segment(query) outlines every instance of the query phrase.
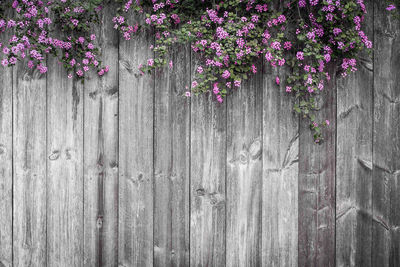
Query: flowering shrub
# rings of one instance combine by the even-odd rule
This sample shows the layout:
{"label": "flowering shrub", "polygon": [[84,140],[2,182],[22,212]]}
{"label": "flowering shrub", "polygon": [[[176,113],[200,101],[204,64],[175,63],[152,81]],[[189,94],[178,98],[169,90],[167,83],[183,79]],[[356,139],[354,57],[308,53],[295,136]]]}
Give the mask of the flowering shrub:
{"label": "flowering shrub", "polygon": [[[69,72],[68,76],[72,79],[73,73],[79,78],[83,78],[86,72],[91,68],[96,70],[101,75],[108,71],[108,67],[102,67],[100,62],[96,58],[98,54],[98,49],[94,44],[96,37],[94,34],[90,34],[91,23],[98,21],[98,11],[100,11],[99,0],[93,0],[85,2],[69,0],[47,1],[35,0],[37,1],[19,0],[21,1],[0,0],[0,32],[2,33],[8,30],[13,32],[12,38],[5,44],[0,43],[0,48],[5,56],[1,61],[2,66],[11,66],[16,64],[18,60],[26,59],[28,68],[36,68],[42,73],[47,73],[47,68],[45,65],[45,55],[50,54],[59,58]],[[4,17],[4,13],[7,8],[13,10],[9,18]],[[55,34],[60,30],[64,33],[62,37]],[[49,11],[53,11],[52,16]]]}
{"label": "flowering shrub", "polygon": [[[276,84],[283,84],[287,93],[292,95],[298,100],[294,107],[295,111],[310,119],[315,141],[322,141],[321,126],[328,126],[330,121],[316,122],[314,111],[318,108],[314,97],[325,88],[325,84],[331,77],[327,65],[338,65],[343,77],[357,70],[357,55],[363,48],[372,49],[372,43],[361,29],[366,10],[363,0],[228,0],[219,2],[208,0],[113,0],[121,4],[113,20],[114,28],[120,31],[123,37],[128,41],[137,32],[149,29],[155,34],[155,44],[150,47],[155,53],[155,58],[151,58],[139,66],[139,70],[142,74],[167,64],[172,66],[173,62],[168,59],[169,49],[176,44],[190,44],[193,52],[199,54],[202,60],[191,86],[192,91],[197,94],[211,90],[217,102],[223,102],[227,94],[235,88],[240,87],[243,81],[260,71],[258,67],[260,62],[275,67],[288,66],[291,71],[286,79],[282,77],[273,77]],[[108,71],[108,67],[103,67],[97,59],[98,53],[95,43],[96,36],[90,33],[92,24],[98,22],[99,11],[109,0],[74,1],[70,0],[24,0],[4,1],[0,0],[0,8],[4,8],[10,1],[16,16],[9,18],[0,17],[0,32],[11,29],[16,33],[8,43],[1,46],[5,57],[2,61],[3,66],[14,65],[19,59],[28,58],[28,68],[38,68],[42,73],[47,71],[44,61],[45,54],[51,54],[59,58],[69,72],[69,77],[84,78],[86,72],[94,68],[100,76]],[[131,10],[144,15],[144,19],[129,23],[127,19]],[[65,34],[58,38],[54,35],[59,29]],[[186,96],[192,95],[187,91]]]}

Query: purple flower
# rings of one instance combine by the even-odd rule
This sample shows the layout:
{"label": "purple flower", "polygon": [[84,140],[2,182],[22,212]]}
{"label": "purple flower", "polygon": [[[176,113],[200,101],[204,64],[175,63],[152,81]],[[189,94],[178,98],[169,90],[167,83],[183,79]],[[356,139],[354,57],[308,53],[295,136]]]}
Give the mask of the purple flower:
{"label": "purple flower", "polygon": [[304,53],[300,51],[298,52],[297,52],[296,56],[298,60],[303,60],[304,58]]}
{"label": "purple flower", "polygon": [[392,4],[391,4],[385,9],[389,11],[396,9],[396,6]]}
{"label": "purple flower", "polygon": [[336,36],[342,32],[342,30],[338,28],[334,28],[333,31],[334,35]]}
{"label": "purple flower", "polygon": [[287,50],[290,50],[292,46],[292,43],[288,41],[287,40],[284,44],[284,48]]}
{"label": "purple flower", "polygon": [[271,47],[276,50],[280,50],[281,46],[280,42],[276,41],[275,41],[271,43]]}
{"label": "purple flower", "polygon": [[265,55],[265,57],[267,61],[271,61],[273,58],[272,54],[269,52],[268,51]]}
{"label": "purple flower", "polygon": [[324,57],[325,61],[328,62],[332,59],[331,58],[330,54],[325,54]]}
{"label": "purple flower", "polygon": [[218,82],[214,83],[213,88],[213,93],[217,95],[220,91],[218,87],[218,83],[216,83]]}
{"label": "purple flower", "polygon": [[222,76],[224,79],[228,79],[230,76],[230,72],[227,70],[225,70],[222,75]]}
{"label": "purple flower", "polygon": [[1,63],[4,67],[8,66],[9,62],[8,63],[8,59],[3,59],[1,62]]}
{"label": "purple flower", "polygon": [[252,71],[254,74],[257,73],[257,69],[255,65],[253,63],[252,67]]}

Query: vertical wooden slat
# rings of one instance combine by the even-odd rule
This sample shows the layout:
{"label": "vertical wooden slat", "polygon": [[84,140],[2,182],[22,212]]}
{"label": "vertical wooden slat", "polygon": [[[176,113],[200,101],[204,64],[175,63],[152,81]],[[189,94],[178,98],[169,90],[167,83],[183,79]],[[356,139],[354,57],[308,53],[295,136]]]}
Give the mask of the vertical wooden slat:
{"label": "vertical wooden slat", "polygon": [[372,255],[372,266],[400,266],[400,260],[400,147],[400,76],[399,72],[400,64],[400,30],[399,21],[392,17],[380,2],[375,2],[374,9],[374,26],[375,30],[374,37],[374,96],[373,155],[373,184],[372,188],[373,216]]}
{"label": "vertical wooden slat", "polygon": [[[299,169],[299,242],[299,266],[325,266],[327,267],[335,265],[335,161],[335,144],[336,138],[335,134],[336,120],[336,76],[332,74],[332,78],[326,85],[319,98],[322,102],[321,106],[321,110],[317,112],[316,116],[318,120],[330,120],[330,126],[323,131],[325,141],[319,145],[315,144],[310,130],[308,125],[310,121],[302,119],[300,122]],[[333,67],[330,67],[331,73],[334,73]]]}
{"label": "vertical wooden slat", "polygon": [[262,101],[263,76],[260,74],[251,78],[243,84],[241,88],[233,92],[227,99],[227,185],[227,209],[226,266],[257,266],[261,264],[261,235],[262,175]]}
{"label": "vertical wooden slat", "polygon": [[170,53],[170,58],[173,63],[173,67],[166,66],[155,74],[155,94],[154,135],[154,231],[154,266],[189,266],[189,183],[190,131],[190,99],[184,96],[185,88],[190,82],[190,51],[188,46],[177,46]]}
{"label": "vertical wooden slat", "polygon": [[[191,266],[224,266],[226,259],[225,249],[226,219],[226,192],[225,188],[226,166],[226,102],[218,105],[210,93],[192,97],[191,114],[191,167],[190,176],[191,180],[190,199],[191,208],[190,213],[191,218],[190,235],[190,262]],[[192,59],[192,73],[196,70],[195,60]]]}
{"label": "vertical wooden slat", "polygon": [[268,68],[268,72],[264,77],[263,130],[263,179],[262,236],[263,266],[297,266],[298,238],[298,176],[299,130],[298,117],[293,111],[294,99],[286,93],[284,85],[277,86],[275,82],[275,77],[279,76],[281,80],[284,80],[284,70],[279,71]]}
{"label": "vertical wooden slat", "polygon": [[119,153],[120,164],[119,187],[119,263],[124,266],[153,266],[153,126],[154,80],[152,75],[138,76],[137,66],[153,56],[149,48],[153,41],[150,34],[142,33],[133,41],[127,42],[121,41],[119,52],[119,70],[120,98]]}
{"label": "vertical wooden slat", "polygon": [[48,59],[47,90],[47,204],[47,266],[83,266],[83,194],[83,167],[82,163],[83,157],[83,126],[82,121],[83,115],[82,86],[72,79],[67,79],[67,73],[57,59],[52,57]]}
{"label": "vertical wooden slat", "polygon": [[46,149],[46,76],[39,73],[37,69],[32,70],[27,67],[25,62],[21,62],[14,68],[13,77],[13,104],[14,108],[13,123],[13,171],[14,175],[13,190],[13,266],[46,266],[46,164],[47,160]]}
{"label": "vertical wooden slat", "polygon": [[90,73],[90,78],[85,82],[84,89],[84,171],[84,262],[85,266],[117,266],[118,246],[118,126],[119,121],[118,106],[118,65],[118,34],[113,28],[111,21],[114,14],[115,5],[107,5],[102,12],[101,19],[103,23],[95,32],[97,37],[95,42],[99,45],[101,52],[100,58],[105,65],[109,65],[110,71],[100,78],[95,72]]}
{"label": "vertical wooden slat", "polygon": [[[347,78],[337,79],[337,126],[336,187],[336,266],[371,266],[372,200],[372,131],[373,115],[372,111],[373,101],[373,69],[372,60],[366,52],[359,60],[358,71]],[[365,22],[365,32],[371,39],[373,35],[373,1],[366,1],[368,11]]]}
{"label": "vertical wooden slat", "polygon": [[[13,153],[12,140],[12,108],[13,110],[12,99],[13,86],[12,75],[12,68],[6,68],[2,67],[0,71],[0,209],[1,213],[0,220],[0,266],[4,266],[7,267],[12,266],[12,188],[13,181],[12,172],[12,157]],[[4,36],[4,32],[0,38],[0,42],[6,41],[8,36]]]}

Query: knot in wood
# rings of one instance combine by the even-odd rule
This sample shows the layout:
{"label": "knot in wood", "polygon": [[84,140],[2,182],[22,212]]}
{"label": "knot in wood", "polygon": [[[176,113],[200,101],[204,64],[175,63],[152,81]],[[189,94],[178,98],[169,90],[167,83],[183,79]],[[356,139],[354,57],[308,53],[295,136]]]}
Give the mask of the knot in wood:
{"label": "knot in wood", "polygon": [[56,150],[52,152],[49,156],[49,160],[53,161],[58,159],[60,156],[60,151],[58,150]]}
{"label": "knot in wood", "polygon": [[205,194],[205,190],[202,188],[200,188],[196,190],[197,196],[204,196]]}
{"label": "knot in wood", "polygon": [[256,159],[260,157],[262,153],[262,144],[260,140],[259,139],[255,139],[251,144],[249,148],[249,153],[251,157],[251,159],[255,160]]}
{"label": "knot in wood", "polygon": [[103,220],[103,216],[98,216],[96,224],[97,228],[102,228]]}
{"label": "knot in wood", "polygon": [[215,192],[214,192],[209,195],[210,204],[213,206],[219,206],[224,203],[224,198],[222,194]]}
{"label": "knot in wood", "polygon": [[65,152],[66,158],[67,160],[71,160],[72,158],[72,156],[74,152],[72,149],[67,148],[66,150],[65,148]]}
{"label": "knot in wood", "polygon": [[242,164],[247,164],[249,161],[249,153],[246,151],[242,151],[239,156],[239,162]]}

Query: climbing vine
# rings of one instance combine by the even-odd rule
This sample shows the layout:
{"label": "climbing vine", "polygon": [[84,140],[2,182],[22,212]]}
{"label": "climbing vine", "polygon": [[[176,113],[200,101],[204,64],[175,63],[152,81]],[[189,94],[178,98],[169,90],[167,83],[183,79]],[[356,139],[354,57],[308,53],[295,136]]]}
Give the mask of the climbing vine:
{"label": "climbing vine", "polygon": [[[101,76],[108,72],[109,67],[103,65],[99,59],[99,51],[93,29],[101,22],[99,16],[105,5],[116,1],[119,6],[112,21],[114,28],[120,32],[123,39],[130,40],[139,32],[150,30],[155,37],[155,43],[148,48],[154,51],[154,58],[150,58],[138,66],[138,73],[143,74],[167,64],[171,67],[174,63],[168,57],[170,49],[177,44],[190,44],[193,52],[198,54],[201,61],[186,96],[211,91],[217,102],[223,102],[227,94],[240,87],[244,81],[261,71],[261,64],[274,68],[285,66],[291,70],[286,77],[272,77],[277,85],[283,84],[286,92],[297,99],[294,110],[310,120],[315,142],[322,142],[321,128],[329,125],[329,120],[317,121],[314,113],[318,108],[314,97],[321,91],[330,89],[325,86],[334,73],[329,73],[327,65],[337,65],[340,75],[344,77],[357,70],[357,56],[360,51],[372,49],[372,43],[362,29],[367,11],[363,0],[230,0],[221,1],[201,0],[91,0],[84,1],[64,0],[0,0],[0,32],[12,31],[12,36],[8,41],[0,44],[3,55],[0,63],[4,66],[12,66],[24,59],[29,68],[36,68],[42,73],[46,73],[45,56],[50,55],[58,58],[68,72],[68,78],[75,77],[83,81],[87,72],[93,70]],[[393,11],[398,3],[391,1],[386,9]]]}

